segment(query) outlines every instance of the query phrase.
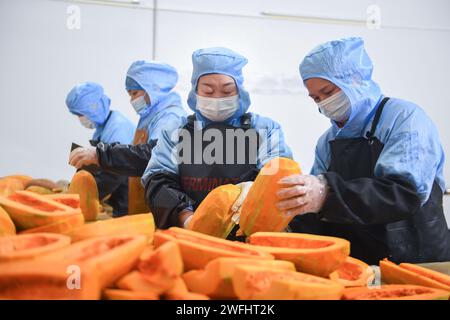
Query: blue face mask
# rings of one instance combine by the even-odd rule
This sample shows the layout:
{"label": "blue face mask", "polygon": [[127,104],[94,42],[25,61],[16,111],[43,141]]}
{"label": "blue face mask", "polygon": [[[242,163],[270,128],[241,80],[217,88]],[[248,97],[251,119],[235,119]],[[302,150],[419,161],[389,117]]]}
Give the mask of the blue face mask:
{"label": "blue face mask", "polygon": [[138,112],[138,115],[141,111],[147,107],[147,103],[145,100],[145,95],[143,95],[131,101],[131,103],[137,114]]}

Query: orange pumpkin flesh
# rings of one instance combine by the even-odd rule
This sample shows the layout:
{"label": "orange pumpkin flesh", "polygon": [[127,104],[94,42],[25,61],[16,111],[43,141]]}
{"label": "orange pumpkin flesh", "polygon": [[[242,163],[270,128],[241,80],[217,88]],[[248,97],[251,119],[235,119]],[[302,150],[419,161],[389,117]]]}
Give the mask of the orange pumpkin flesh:
{"label": "orange pumpkin flesh", "polygon": [[80,202],[81,210],[83,214],[86,221],[94,221],[97,219],[100,209],[99,196],[97,186],[95,179],[92,174],[84,170],[76,172],[71,181],[68,191],[69,194],[79,194],[80,198]]}
{"label": "orange pumpkin flesh", "polygon": [[232,279],[233,287],[239,299],[264,300],[308,300],[317,299],[321,300],[340,299],[344,289],[342,285],[331,280],[307,274],[291,271],[269,268],[261,266],[250,266],[237,266]]}
{"label": "orange pumpkin flesh", "polygon": [[450,292],[450,276],[444,274],[439,272],[415,265],[406,263],[402,263],[398,265],[385,259],[380,262],[381,279],[386,283],[393,284],[407,284],[425,286],[443,290]]}
{"label": "orange pumpkin flesh", "polygon": [[186,271],[194,269],[202,269],[211,261],[220,257],[236,257],[271,260],[273,256],[266,252],[257,249],[250,245],[221,239],[196,232],[175,227],[162,231],[158,229],[155,233],[155,239],[154,243],[157,248],[164,243],[170,241],[175,241],[179,244],[184,265]]}
{"label": "orange pumpkin flesh", "polygon": [[344,289],[343,300],[448,300],[450,293],[445,291],[433,288],[411,285],[383,285],[383,286],[371,288],[372,287],[361,287]]}
{"label": "orange pumpkin flesh", "polygon": [[232,285],[232,278],[237,266],[246,265],[252,265],[269,267],[271,268],[295,271],[295,267],[293,263],[287,261],[269,260],[261,260],[238,258],[218,258],[207,264],[204,270],[192,270],[186,273],[182,276],[189,290],[196,293],[203,294],[218,299],[233,299],[237,298]]}
{"label": "orange pumpkin flesh", "polygon": [[[46,262],[38,260],[28,261],[24,260],[15,262],[2,263],[0,269],[0,299],[23,299],[27,300],[36,299],[40,300],[47,299],[62,299],[66,300],[83,299],[100,299],[100,288],[97,281],[97,276],[94,269],[82,264],[78,265],[81,271],[78,275],[71,272],[64,263],[54,262],[50,265]],[[71,276],[73,276],[76,281],[71,281]]]}
{"label": "orange pumpkin flesh", "polygon": [[48,233],[69,234],[73,230],[83,225],[84,223],[84,217],[81,212],[78,214],[70,216],[57,222],[34,228],[24,230],[19,234],[39,233],[44,232]]}
{"label": "orange pumpkin flesh", "polygon": [[112,284],[118,279],[130,271],[136,265],[139,256],[146,246],[147,240],[145,236],[139,235],[121,236],[116,236],[99,237],[78,242],[70,246],[56,251],[40,257],[40,260],[64,262],[68,265],[83,263],[92,265],[98,272],[100,278],[99,283],[102,289]]}
{"label": "orange pumpkin flesh", "polygon": [[159,296],[155,294],[147,292],[140,292],[127,290],[115,289],[105,289],[103,292],[103,297],[108,300],[159,300]]}
{"label": "orange pumpkin flesh", "polygon": [[75,208],[75,209],[80,208],[80,196],[77,194],[73,194],[60,193],[56,194],[48,194],[44,196],[47,198],[63,204],[70,207]]}
{"label": "orange pumpkin flesh", "polygon": [[6,236],[0,238],[0,262],[2,262],[25,259],[38,258],[40,255],[54,251],[67,246],[70,244],[70,238],[66,236],[62,235],[47,233],[35,233],[37,234]]}
{"label": "orange pumpkin flesh", "polygon": [[225,239],[229,234],[235,225],[232,219],[233,212],[232,214],[231,208],[238,197],[240,193],[240,187],[230,184],[225,185],[213,189],[201,203],[198,207],[189,224],[188,229],[194,231],[200,232],[209,235]]}
{"label": "orange pumpkin flesh", "polygon": [[286,158],[274,158],[265,165],[261,170],[251,187],[242,206],[239,225],[240,229],[238,233],[248,236],[256,232],[265,231],[271,231],[275,232],[282,231],[286,228],[294,216],[290,217],[277,208],[276,204],[278,200],[276,193],[280,189],[279,180],[290,175],[301,173],[300,167],[294,160]]}
{"label": "orange pumpkin flesh", "polygon": [[352,287],[365,286],[370,285],[373,281],[375,277],[374,270],[369,266],[365,263],[360,260],[351,257],[347,257],[345,261],[337,270],[330,274],[329,278],[342,284],[346,287]]}
{"label": "orange pumpkin flesh", "polygon": [[117,287],[123,290],[127,290],[139,292],[143,292],[151,294],[157,296],[159,296],[168,289],[168,286],[163,284],[162,286],[149,282],[145,278],[141,272],[135,270],[127,274],[120,279],[116,284]]}
{"label": "orange pumpkin flesh", "polygon": [[152,214],[137,214],[117,218],[104,220],[86,224],[74,229],[68,234],[72,239],[73,242],[75,242],[99,236],[120,235],[130,235],[141,234],[147,236],[149,241],[153,241],[153,235],[155,228],[154,220]]}
{"label": "orange pumpkin flesh", "polygon": [[0,237],[5,236],[12,235],[16,234],[16,228],[13,222],[7,212],[0,206]]}
{"label": "orange pumpkin flesh", "polygon": [[5,177],[0,179],[0,195],[6,197],[20,190],[24,190],[24,186],[22,182],[18,179]]}
{"label": "orange pumpkin flesh", "polygon": [[65,219],[70,216],[79,214],[81,213],[80,209],[75,209],[52,200],[40,195],[27,191],[16,191],[15,193],[5,197],[0,196],[0,204],[8,213],[18,229],[26,229],[33,228],[58,222]]}
{"label": "orange pumpkin flesh", "polygon": [[290,261],[294,263],[298,271],[324,277],[328,277],[328,275],[340,267],[348,256],[350,251],[350,244],[347,240],[339,238],[297,233],[273,232],[259,232],[252,235],[246,240],[252,245],[273,255],[276,259]]}

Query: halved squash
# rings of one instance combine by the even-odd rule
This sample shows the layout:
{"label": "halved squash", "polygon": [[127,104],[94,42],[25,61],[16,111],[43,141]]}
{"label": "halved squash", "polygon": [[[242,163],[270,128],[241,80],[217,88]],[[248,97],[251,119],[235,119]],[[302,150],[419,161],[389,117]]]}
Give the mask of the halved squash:
{"label": "halved squash", "polygon": [[13,222],[7,212],[0,206],[0,237],[9,235],[13,235],[16,234],[16,228]]}
{"label": "halved squash", "polygon": [[383,282],[391,284],[405,284],[418,285],[430,287],[443,290],[450,292],[450,276],[439,272],[416,265],[407,263],[402,263],[398,265],[386,259],[380,262],[380,266],[381,278]]}
{"label": "halved squash", "polygon": [[147,214],[142,214],[130,215],[117,218],[104,220],[86,224],[83,225],[78,228],[74,229],[68,234],[72,239],[73,242],[75,242],[99,236],[118,235],[137,235],[139,234],[147,236],[149,242],[153,242],[153,236],[155,229],[155,225],[152,213]]}
{"label": "halved squash", "polygon": [[95,179],[92,174],[85,170],[81,170],[76,172],[72,179],[67,193],[72,194],[79,194],[80,198],[80,205],[86,222],[87,221],[95,221],[99,215],[100,209],[99,195],[97,185]]}
{"label": "halved squash", "polygon": [[33,178],[31,176],[18,174],[13,174],[15,175],[10,175],[2,177],[2,179],[5,178],[9,178],[19,180],[22,184],[24,189],[25,187],[29,181],[33,180]]}
{"label": "halved squash", "polygon": [[42,255],[62,248],[68,246],[70,243],[70,238],[66,236],[62,235],[47,233],[35,233],[37,234],[25,235],[17,235],[1,237],[0,240],[0,262],[4,262],[25,259],[33,259],[38,258]]}
{"label": "halved squash", "polygon": [[298,271],[329,278],[329,274],[336,270],[344,263],[350,252],[350,245],[349,241],[340,238],[297,233],[273,232],[258,232],[250,236],[247,240],[250,244],[257,246],[258,249],[263,250],[271,254],[277,259],[290,261],[294,263]]}
{"label": "halved squash", "polygon": [[48,194],[44,196],[55,201],[63,204],[76,209],[76,208],[80,208],[80,198],[79,194],[58,193],[54,194]]}
{"label": "halved squash", "polygon": [[20,190],[24,190],[24,186],[22,182],[20,180],[13,178],[6,178],[6,177],[0,179],[0,196],[4,196],[6,197]]}
{"label": "halved squash", "polygon": [[220,257],[236,257],[271,260],[274,257],[268,253],[247,244],[226,240],[196,232],[176,227],[172,227],[166,230],[157,230],[155,233],[155,239],[154,243],[157,248],[164,243],[170,241],[175,241],[179,244],[186,272],[193,269],[202,269],[211,261]]}
{"label": "halved squash", "polygon": [[165,290],[168,290],[174,286],[177,280],[183,272],[184,267],[179,246],[176,241],[170,241],[163,244],[153,251],[146,251],[141,254],[138,264],[138,269],[146,280],[152,284]]}
{"label": "halved squash", "polygon": [[80,227],[80,226],[84,225],[84,217],[81,212],[78,214],[70,216],[57,222],[38,227],[24,230],[19,234],[40,233],[45,232],[49,233],[68,234],[76,228]]}
{"label": "halved squash", "polygon": [[139,292],[143,292],[151,294],[159,297],[160,295],[168,289],[167,286],[162,286],[156,285],[146,280],[142,273],[135,270],[127,274],[117,281],[116,286],[121,289]]}
{"label": "halved squash", "polygon": [[64,262],[68,265],[82,263],[93,265],[93,268],[97,270],[99,275],[99,283],[102,289],[112,284],[118,279],[130,271],[136,265],[139,256],[146,246],[147,240],[145,236],[140,235],[130,236],[116,236],[100,237],[81,241],[41,257],[39,260]]}
{"label": "halved squash", "polygon": [[373,281],[375,277],[374,270],[368,265],[362,261],[351,257],[347,257],[345,261],[337,270],[330,274],[329,278],[342,284],[346,287],[369,286]]}
{"label": "halved squash", "polygon": [[379,287],[365,287],[349,288],[345,289],[342,300],[448,300],[450,293],[442,290],[428,287],[411,285],[384,285]]}
{"label": "halved squash", "polygon": [[159,296],[155,294],[147,292],[140,292],[127,290],[115,289],[105,289],[103,292],[103,297],[108,300],[159,300]]}
{"label": "halved squash", "polygon": [[77,299],[86,299],[91,300],[100,298],[100,288],[97,281],[97,275],[94,269],[89,266],[80,264],[74,269],[68,268],[67,264],[57,262],[57,261],[50,263],[38,260],[29,261],[25,260],[24,261],[10,262],[1,264],[0,271],[0,299],[26,299],[24,300],[36,299],[40,300],[47,299],[72,300]]}
{"label": "halved squash", "polygon": [[218,187],[212,190],[200,204],[196,210],[194,215],[188,226],[189,230],[200,232],[209,235],[225,239],[232,230],[235,224],[232,220],[232,213],[231,208],[238,197],[240,193],[240,187],[232,184],[226,184]]}
{"label": "halved squash", "polygon": [[80,209],[75,209],[47,198],[47,197],[27,191],[16,191],[15,193],[5,197],[0,196],[0,203],[10,216],[18,229],[26,229],[33,228],[58,222],[63,220],[70,216],[80,214]]}
{"label": "halved squash", "polygon": [[279,180],[290,175],[302,173],[298,163],[291,159],[278,157],[267,162],[257,176],[250,189],[242,206],[239,225],[240,229],[238,233],[248,236],[256,232],[266,232],[270,231],[274,232],[283,231],[288,225],[294,216],[288,216],[276,206],[278,199],[276,193],[280,189]]}
{"label": "halved squash", "polygon": [[274,260],[260,260],[240,258],[230,258],[219,258],[212,261],[206,265],[205,269],[196,270],[192,270],[186,273],[182,276],[189,290],[193,292],[202,294],[219,299],[232,299],[237,298],[232,285],[232,278],[237,266],[246,265],[262,266],[277,269],[295,271],[295,267],[293,263],[288,261]]}
{"label": "halved squash", "polygon": [[275,269],[262,266],[252,266],[246,265],[244,266],[237,266],[232,279],[234,289],[237,295],[240,299],[261,300],[324,300],[340,299],[345,288],[340,284],[331,280],[303,273],[285,270]]}

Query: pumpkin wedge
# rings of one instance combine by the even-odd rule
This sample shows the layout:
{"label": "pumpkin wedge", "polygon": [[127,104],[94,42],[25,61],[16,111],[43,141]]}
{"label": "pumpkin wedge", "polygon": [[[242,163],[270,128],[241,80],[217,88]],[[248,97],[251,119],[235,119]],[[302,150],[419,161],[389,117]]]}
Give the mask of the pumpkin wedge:
{"label": "pumpkin wedge", "polygon": [[169,289],[172,284],[168,286],[166,285],[160,286],[150,282],[146,280],[144,275],[140,271],[134,270],[124,276],[117,281],[116,286],[122,290],[126,290],[146,293],[154,295],[159,297],[162,293]]}
{"label": "pumpkin wedge", "polygon": [[218,187],[212,190],[200,204],[196,210],[194,215],[188,226],[189,230],[200,232],[209,235],[225,239],[232,230],[235,224],[232,220],[232,213],[231,208],[238,197],[240,193],[240,187],[232,184],[226,184]]}
{"label": "pumpkin wedge", "polygon": [[80,204],[82,212],[86,221],[96,221],[100,211],[100,207],[99,196],[97,185],[95,179],[92,174],[85,170],[81,170],[76,172],[72,179],[67,193],[72,194],[79,194],[80,198]]}
{"label": "pumpkin wedge", "polygon": [[37,234],[23,235],[17,235],[1,237],[0,240],[0,262],[4,262],[25,259],[34,259],[38,258],[42,255],[62,248],[68,246],[70,243],[70,238],[63,235],[47,233],[35,233]]}
{"label": "pumpkin wedge", "polygon": [[263,231],[272,232],[282,231],[287,227],[293,216],[289,217],[276,206],[278,199],[276,193],[280,189],[279,180],[290,175],[302,173],[298,163],[291,159],[278,157],[271,160],[263,167],[253,183],[242,206],[239,225],[240,229],[238,233],[248,236],[254,233]]}
{"label": "pumpkin wedge", "polygon": [[140,292],[127,290],[115,289],[105,289],[103,292],[103,297],[107,300],[159,300],[159,296],[158,295],[147,292]]}
{"label": "pumpkin wedge", "polygon": [[340,284],[331,280],[299,272],[269,268],[264,266],[255,266],[243,265],[237,266],[232,279],[233,286],[237,296],[241,299],[260,300],[331,300],[340,299],[345,288]]}
{"label": "pumpkin wedge", "polygon": [[75,209],[47,198],[47,197],[28,191],[17,191],[7,197],[0,196],[0,204],[8,213],[18,229],[26,229],[33,228],[61,221],[70,216],[80,214],[80,209]]}
{"label": "pumpkin wedge", "polygon": [[84,217],[81,212],[79,214],[73,215],[54,223],[49,224],[34,228],[23,230],[20,234],[40,233],[44,232],[45,233],[49,233],[68,234],[74,229],[84,225]]}
{"label": "pumpkin wedge", "polygon": [[87,239],[100,236],[119,235],[136,235],[141,234],[148,237],[149,242],[153,242],[153,236],[155,229],[155,225],[153,217],[151,213],[146,214],[141,214],[131,215],[84,224],[78,228],[74,229],[68,234],[72,239],[73,242],[76,242]]}
{"label": "pumpkin wedge", "polygon": [[127,273],[134,267],[138,260],[139,256],[146,246],[147,240],[145,236],[140,235],[120,236],[115,236],[99,237],[78,242],[67,247],[48,254],[41,257],[40,260],[65,262],[68,265],[75,265],[79,263],[84,263],[92,265],[98,272],[100,278],[99,283],[102,289],[112,284],[118,279]]}
{"label": "pumpkin wedge", "polygon": [[235,257],[270,260],[273,260],[273,256],[265,251],[256,248],[247,244],[226,240],[196,232],[176,227],[172,227],[166,230],[156,230],[154,244],[157,248],[164,243],[170,241],[175,241],[179,244],[184,265],[186,271],[194,269],[202,269],[211,261],[220,257]]}
{"label": "pumpkin wedge", "polygon": [[13,222],[7,212],[0,206],[0,237],[9,235],[13,235],[16,234],[16,228]]}
{"label": "pumpkin wedge", "polygon": [[345,289],[342,300],[448,300],[450,293],[443,290],[421,286],[409,285],[384,285],[379,287],[363,287],[349,288]]}
{"label": "pumpkin wedge", "polygon": [[13,178],[1,178],[0,181],[0,195],[6,197],[20,190],[24,190],[24,186],[22,182],[20,180]]}
{"label": "pumpkin wedge", "polygon": [[189,290],[193,292],[203,294],[218,299],[233,299],[237,298],[232,285],[232,278],[237,266],[246,265],[263,266],[278,269],[295,271],[295,267],[292,262],[276,260],[261,260],[238,258],[218,258],[207,264],[204,270],[192,270],[186,273],[182,276]]}
{"label": "pumpkin wedge", "polygon": [[335,271],[329,275],[329,278],[342,284],[346,287],[350,287],[367,286],[371,284],[375,278],[375,274],[373,269],[368,265],[362,261],[351,257],[347,257],[344,263]]}
{"label": "pumpkin wedge", "polygon": [[450,292],[450,276],[433,270],[416,265],[407,263],[402,263],[398,265],[386,259],[380,261],[380,266],[381,278],[383,282],[391,284],[407,284],[425,286],[443,290]]}
{"label": "pumpkin wedge", "polygon": [[73,208],[80,208],[80,198],[79,194],[58,193],[54,194],[49,194],[45,195],[46,198],[51,199],[55,201],[63,204]]}
{"label": "pumpkin wedge", "polygon": [[0,299],[9,299],[40,300],[47,299],[70,300],[78,299],[87,300],[100,299],[100,288],[97,281],[97,275],[94,269],[88,266],[82,264],[78,265],[79,269],[69,269],[66,263],[54,262],[50,263],[38,260],[29,261],[23,260],[24,261],[9,262],[1,264],[0,271]]}
{"label": "pumpkin wedge", "polygon": [[250,236],[247,240],[251,245],[255,245],[258,249],[263,250],[273,255],[276,259],[290,261],[294,263],[298,271],[328,278],[329,274],[336,270],[344,263],[350,252],[350,245],[349,241],[340,238],[297,233],[273,232],[258,232]]}

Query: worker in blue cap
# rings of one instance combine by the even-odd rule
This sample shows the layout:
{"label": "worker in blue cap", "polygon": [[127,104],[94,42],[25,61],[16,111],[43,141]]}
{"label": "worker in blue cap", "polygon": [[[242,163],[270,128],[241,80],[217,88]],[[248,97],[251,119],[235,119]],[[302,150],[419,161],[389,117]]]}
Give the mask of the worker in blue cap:
{"label": "worker in blue cap", "polygon": [[[135,125],[121,113],[115,110],[110,110],[110,98],[104,94],[104,91],[101,85],[91,82],[84,82],[76,85],[68,94],[66,100],[66,105],[71,113],[78,116],[80,121],[83,126],[89,129],[95,129],[91,142],[94,147],[100,142],[107,143],[115,143],[126,144],[131,143],[135,130]],[[111,195],[107,202],[113,207],[113,216],[120,216],[128,213],[128,182],[126,178],[104,171],[99,171],[94,174],[99,191],[99,195],[101,199]]]}
{"label": "worker in blue cap", "polygon": [[300,65],[300,74],[310,96],[316,103],[320,112],[331,120],[331,127],[320,137],[316,148],[315,161],[310,175],[295,175],[281,179],[280,184],[285,187],[278,192],[279,200],[278,207],[290,215],[296,215],[291,226],[297,232],[318,233],[345,238],[351,241],[351,255],[370,264],[378,264],[379,260],[387,258],[396,262],[409,262],[418,263],[450,260],[450,237],[442,206],[445,185],[443,176],[444,154],[437,128],[422,108],[413,103],[401,99],[385,97],[379,86],[372,79],[373,66],[361,38],[346,38],[325,43],[314,49],[305,57]]}
{"label": "worker in blue cap", "polygon": [[186,116],[179,94],[174,89],[178,80],[178,74],[175,68],[165,63],[139,60],[133,63],[128,69],[125,80],[125,87],[130,97],[130,102],[139,117],[139,121],[132,144],[104,143],[99,143],[96,148],[80,148],[73,151],[69,162],[76,167],[92,164],[98,165],[104,170],[123,176],[129,177],[129,200],[128,213],[132,214],[150,212],[145,202],[144,191],[140,179],[143,174],[152,154],[152,150],[156,144],[163,129],[167,130],[178,128]]}
{"label": "worker in blue cap", "polygon": [[[216,47],[197,50],[192,55],[193,69],[191,82],[192,86],[188,99],[188,104],[194,114],[186,118],[177,135],[172,131],[163,131],[157,145],[153,150],[153,155],[142,178],[142,183],[145,187],[147,201],[155,218],[158,228],[167,228],[173,226],[186,227],[191,219],[196,208],[212,189],[224,184],[242,184],[241,190],[252,182],[264,164],[276,157],[292,157],[291,151],[284,141],[284,136],[280,125],[271,119],[249,112],[250,98],[244,87],[243,67],[247,64],[247,58],[227,48]],[[235,143],[235,137],[250,138],[238,148]],[[196,137],[201,137],[199,142]]]}

